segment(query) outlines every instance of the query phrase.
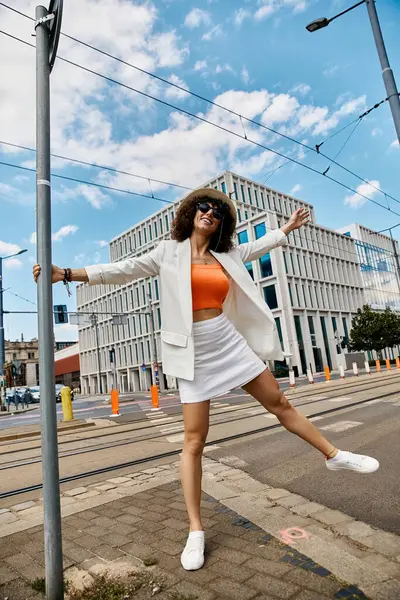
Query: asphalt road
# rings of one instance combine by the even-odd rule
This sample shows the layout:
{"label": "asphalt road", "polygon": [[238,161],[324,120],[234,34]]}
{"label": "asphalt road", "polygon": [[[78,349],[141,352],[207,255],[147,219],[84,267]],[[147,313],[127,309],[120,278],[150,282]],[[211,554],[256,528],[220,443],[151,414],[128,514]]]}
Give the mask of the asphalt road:
{"label": "asphalt road", "polygon": [[233,456],[240,458],[246,465],[240,467],[259,481],[278,487],[282,487],[334,509],[340,510],[356,518],[388,531],[400,533],[399,475],[400,471],[400,454],[397,449],[400,431],[400,392],[398,398],[393,398],[389,401],[381,401],[350,410],[346,410],[323,417],[316,425],[321,428],[329,427],[324,432],[339,448],[375,456],[380,462],[380,469],[374,474],[362,475],[348,471],[331,472],[327,470],[318,453],[297,437],[285,431],[280,430],[223,446],[211,454],[214,458]]}

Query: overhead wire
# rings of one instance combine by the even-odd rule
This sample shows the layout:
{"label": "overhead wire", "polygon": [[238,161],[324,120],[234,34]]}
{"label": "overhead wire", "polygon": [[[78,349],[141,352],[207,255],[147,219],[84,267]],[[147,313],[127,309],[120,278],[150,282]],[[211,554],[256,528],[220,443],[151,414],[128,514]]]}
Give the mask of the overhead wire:
{"label": "overhead wire", "polygon": [[[187,89],[179,85],[126,61],[99,48],[63,32],[60,34],[75,42],[85,46],[97,52],[145,74],[179,90],[195,97],[218,108],[236,116],[240,119],[244,132],[243,139],[248,139],[243,123],[243,119],[257,126],[273,133],[320,155],[358,179],[371,186],[381,193],[399,203],[400,201],[386,193],[382,190],[335,160],[321,152],[319,149],[324,142],[313,147],[257,121],[244,116],[237,112]],[[81,68],[131,90],[148,97],[156,101],[161,102],[187,115],[188,112],[137,90],[91,70],[83,66],[68,60],[59,56],[58,58],[68,63]],[[0,5],[24,17],[34,21],[34,19],[28,15],[11,7],[0,1]],[[357,118],[361,119],[389,99],[388,97],[373,106]],[[2,31],[0,32],[33,47],[35,46]],[[274,152],[272,149],[266,147],[269,151]],[[198,116],[192,114],[196,119]],[[252,139],[248,141],[255,143]],[[314,171],[323,174],[316,170]]]}
{"label": "overhead wire", "polygon": [[[86,72],[93,74],[109,82],[113,83],[159,103],[182,113],[195,119],[208,124],[220,130],[230,134],[238,138],[249,142],[258,147],[273,153],[283,158],[288,159],[295,164],[299,165],[310,171],[322,176],[347,190],[388,211],[400,217],[400,214],[390,208],[383,205],[371,198],[342,182],[328,175],[324,176],[321,172],[314,168],[260,143],[250,139],[221,125],[212,122],[205,118],[178,107],[166,101],[136,89],[130,86],[105,75],[99,73],[84,66],[59,56],[58,59],[66,63],[81,69]],[[26,45],[33,47],[33,45],[4,31],[0,30],[0,33],[12,38]],[[400,204],[400,200],[394,199],[394,200]],[[101,185],[92,183],[91,185]],[[58,174],[57,177],[63,177]],[[128,192],[134,194],[133,192]]]}
{"label": "overhead wire", "polygon": [[[191,191],[193,188],[157,179],[151,178],[147,176],[140,175],[117,169],[112,167],[68,157],[59,154],[51,153],[52,157],[75,163],[108,171],[128,176],[169,186]],[[36,153],[36,149],[21,145],[0,140],[0,144],[1,144],[15,148]]]}

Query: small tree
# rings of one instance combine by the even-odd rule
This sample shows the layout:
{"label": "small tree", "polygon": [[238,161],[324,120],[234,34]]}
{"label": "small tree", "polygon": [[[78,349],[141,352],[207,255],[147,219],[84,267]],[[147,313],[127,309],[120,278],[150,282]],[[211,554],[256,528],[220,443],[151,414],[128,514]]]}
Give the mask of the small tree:
{"label": "small tree", "polygon": [[350,340],[349,349],[359,351],[376,351],[380,354],[385,347],[391,348],[400,343],[400,317],[395,313],[388,309],[381,313],[373,311],[369,305],[364,305],[362,309],[358,309],[357,313],[352,322],[352,328],[350,334]]}

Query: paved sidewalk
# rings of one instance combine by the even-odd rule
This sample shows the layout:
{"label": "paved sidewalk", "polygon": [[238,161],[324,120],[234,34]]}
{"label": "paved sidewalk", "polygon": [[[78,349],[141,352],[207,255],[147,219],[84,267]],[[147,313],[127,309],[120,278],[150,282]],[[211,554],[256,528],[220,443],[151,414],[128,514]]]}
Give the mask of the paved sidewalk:
{"label": "paved sidewalk", "polygon": [[[398,600],[400,596],[400,543],[396,536],[376,530],[345,515],[308,501],[285,490],[274,489],[249,477],[231,457],[229,466],[205,456],[204,461],[204,491],[202,503],[207,545],[207,556],[204,568],[196,572],[185,572],[180,565],[179,557],[187,535],[186,513],[178,477],[178,462],[162,464],[86,486],[67,489],[62,496],[64,565],[66,578],[75,582],[106,572],[113,574],[139,569],[151,573],[151,581],[160,583],[150,588],[143,588],[132,597],[145,600],[155,597],[161,600],[334,600]],[[0,600],[29,600],[43,598],[25,582],[44,576],[43,552],[42,503],[40,499],[0,510]]]}

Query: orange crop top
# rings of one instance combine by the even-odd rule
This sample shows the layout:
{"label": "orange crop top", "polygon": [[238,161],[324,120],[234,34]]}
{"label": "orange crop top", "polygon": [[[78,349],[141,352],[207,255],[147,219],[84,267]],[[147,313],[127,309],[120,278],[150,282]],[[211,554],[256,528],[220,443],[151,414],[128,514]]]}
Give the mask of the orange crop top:
{"label": "orange crop top", "polygon": [[220,264],[200,265],[202,264],[191,264],[191,276],[192,298],[193,311],[204,309],[212,309],[210,308],[222,309],[222,305],[229,291],[229,279],[225,274]]}

